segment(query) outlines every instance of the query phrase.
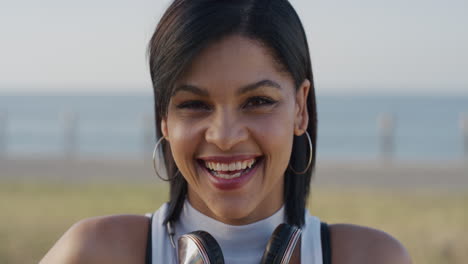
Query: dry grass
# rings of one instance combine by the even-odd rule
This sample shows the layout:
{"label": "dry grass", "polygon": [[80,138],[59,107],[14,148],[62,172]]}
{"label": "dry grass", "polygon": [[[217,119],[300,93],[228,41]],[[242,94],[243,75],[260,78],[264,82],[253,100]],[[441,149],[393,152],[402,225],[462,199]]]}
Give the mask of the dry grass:
{"label": "dry grass", "polygon": [[[468,193],[454,193],[427,191],[410,192],[406,191],[392,192],[388,190],[379,190],[367,188],[350,190],[338,187],[316,187],[311,198],[311,212],[327,222],[332,223],[344,222],[370,226],[384,230],[398,238],[409,250],[415,263],[440,264],[463,264],[468,258]],[[75,222],[86,217],[111,214],[130,213],[142,214],[156,209],[166,200],[167,194],[166,186],[146,184],[71,184],[2,182],[0,186],[0,263],[36,263],[46,252],[66,229]]]}
{"label": "dry grass", "polygon": [[434,191],[405,191],[393,192],[389,190],[363,189],[346,190],[336,187],[323,190],[318,190],[312,195],[311,206],[312,212],[328,222],[335,223],[351,223],[373,227],[386,231],[401,241],[408,248],[414,263],[439,264],[464,264],[468,258],[468,193],[453,193]]}

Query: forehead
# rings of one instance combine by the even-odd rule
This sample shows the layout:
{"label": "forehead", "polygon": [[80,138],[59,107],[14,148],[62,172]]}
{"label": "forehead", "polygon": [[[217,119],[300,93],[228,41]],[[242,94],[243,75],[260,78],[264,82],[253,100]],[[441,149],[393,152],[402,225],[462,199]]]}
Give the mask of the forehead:
{"label": "forehead", "polygon": [[246,84],[265,79],[273,80],[277,82],[282,86],[289,86],[293,85],[293,81],[289,74],[282,70],[279,64],[275,60],[270,51],[259,42],[239,35],[231,35],[209,45],[200,52],[194,59],[184,75],[177,83],[189,84],[202,87],[230,87],[237,88]]}

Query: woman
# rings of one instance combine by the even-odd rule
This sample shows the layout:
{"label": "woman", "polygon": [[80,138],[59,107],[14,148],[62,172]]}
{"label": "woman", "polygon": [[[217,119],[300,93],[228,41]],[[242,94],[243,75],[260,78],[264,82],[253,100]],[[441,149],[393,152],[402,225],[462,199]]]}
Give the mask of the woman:
{"label": "woman", "polygon": [[[165,174],[170,182],[170,201],[159,209],[152,217],[127,215],[87,219],[76,224],[57,242],[41,263],[175,263],[177,258],[184,258],[184,244],[199,240],[183,235],[198,230],[208,231],[199,236],[208,239],[206,253],[216,263],[273,263],[269,255],[272,249],[287,242],[281,256],[291,263],[360,263],[410,263],[406,250],[392,237],[380,231],[352,225],[324,225],[306,210],[310,181],[315,162],[317,130],[315,95],[307,41],[301,22],[288,0],[175,0],[162,18],[150,42],[149,49],[150,70],[155,94],[155,107],[158,141],[155,150],[156,161],[163,160],[164,166],[156,166],[156,174]],[[283,222],[289,224],[285,230],[289,237],[278,231],[270,238],[276,227]]]}

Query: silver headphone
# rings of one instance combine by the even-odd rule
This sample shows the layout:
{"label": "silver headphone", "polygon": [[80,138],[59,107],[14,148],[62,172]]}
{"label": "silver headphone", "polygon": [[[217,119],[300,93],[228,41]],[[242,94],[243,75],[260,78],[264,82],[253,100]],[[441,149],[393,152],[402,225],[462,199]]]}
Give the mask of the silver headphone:
{"label": "silver headphone", "polygon": [[[195,231],[181,236],[178,240],[178,253],[179,264],[224,264],[224,259],[222,251],[216,240],[208,232],[202,231]],[[263,264],[285,264],[289,263],[298,242],[301,237],[302,230],[300,228],[286,224],[280,224],[274,231],[267,245],[260,263]],[[172,246],[175,248],[173,237],[175,233],[171,223],[168,221],[167,229]]]}

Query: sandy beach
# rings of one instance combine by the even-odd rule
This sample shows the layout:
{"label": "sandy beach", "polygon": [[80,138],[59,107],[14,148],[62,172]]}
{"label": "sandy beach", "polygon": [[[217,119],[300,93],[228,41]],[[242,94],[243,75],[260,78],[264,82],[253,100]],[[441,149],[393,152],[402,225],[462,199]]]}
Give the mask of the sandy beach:
{"label": "sandy beach", "polygon": [[[458,190],[468,190],[468,162],[458,161],[398,161],[386,162],[377,160],[371,161],[319,160],[317,164],[313,181],[314,185],[331,185],[364,187],[399,188],[420,188]],[[148,182],[161,181],[154,175],[151,162],[131,159],[79,159],[71,160],[52,158],[36,159],[26,158],[0,159],[0,180],[17,180],[75,182],[89,181]]]}

